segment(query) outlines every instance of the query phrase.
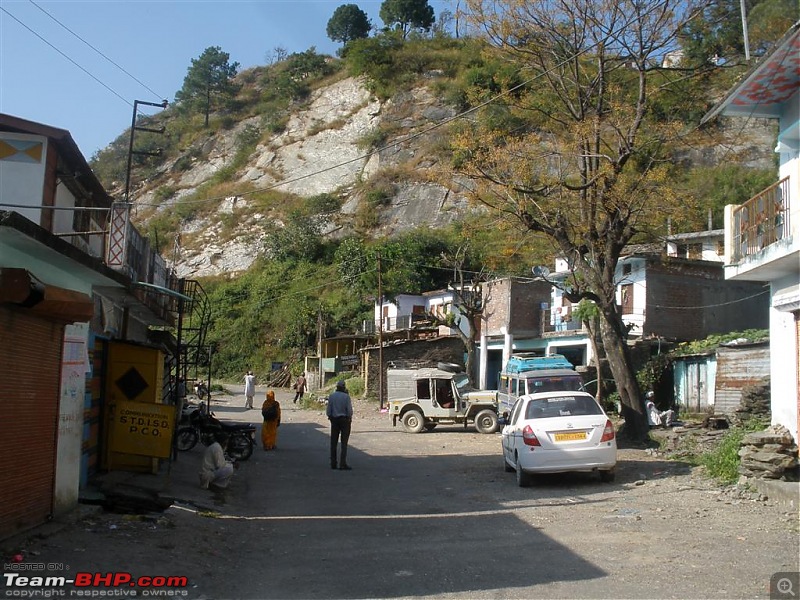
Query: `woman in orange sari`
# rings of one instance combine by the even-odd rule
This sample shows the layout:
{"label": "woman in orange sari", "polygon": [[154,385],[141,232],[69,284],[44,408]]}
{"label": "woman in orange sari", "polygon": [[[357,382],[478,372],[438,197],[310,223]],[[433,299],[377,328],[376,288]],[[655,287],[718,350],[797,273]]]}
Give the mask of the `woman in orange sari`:
{"label": "woman in orange sari", "polygon": [[277,432],[281,419],[281,411],[279,403],[275,399],[274,391],[269,390],[266,394],[266,398],[262,406],[262,414],[263,420],[261,436],[263,447],[265,451],[276,449]]}

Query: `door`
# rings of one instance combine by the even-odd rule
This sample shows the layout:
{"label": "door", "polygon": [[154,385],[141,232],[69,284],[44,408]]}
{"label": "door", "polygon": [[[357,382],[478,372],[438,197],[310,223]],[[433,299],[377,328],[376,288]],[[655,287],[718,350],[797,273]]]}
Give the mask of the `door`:
{"label": "door", "polygon": [[57,454],[56,443],[59,425],[59,399],[64,326],[30,314],[23,310],[12,310],[0,305],[0,363],[2,367],[0,374],[0,420],[4,425],[0,441],[0,451],[4,457],[3,484],[0,488],[0,540],[27,528],[46,522],[53,513]]}
{"label": "door", "polygon": [[455,399],[456,397],[451,379],[433,379],[432,382],[434,390],[435,401],[439,408],[444,411],[449,416],[455,415],[457,411]]}
{"label": "door", "polygon": [[703,412],[708,405],[707,390],[707,362],[690,361],[686,363],[686,368],[684,378],[684,391],[685,407],[688,412]]}
{"label": "door", "polygon": [[521,407],[524,401],[517,400],[512,409],[506,425],[502,428],[501,441],[505,458],[509,464],[516,464],[514,457],[514,449],[516,444],[516,440],[519,417],[521,411]]}

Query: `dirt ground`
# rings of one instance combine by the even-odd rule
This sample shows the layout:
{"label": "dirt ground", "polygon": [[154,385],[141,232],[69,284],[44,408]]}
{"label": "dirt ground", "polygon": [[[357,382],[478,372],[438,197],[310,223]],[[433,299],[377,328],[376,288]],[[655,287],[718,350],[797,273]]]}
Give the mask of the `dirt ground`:
{"label": "dirt ground", "polygon": [[[792,598],[791,594],[770,593],[770,581],[776,573],[785,573],[794,587],[799,569],[798,513],[758,493],[733,486],[722,487],[705,477],[700,468],[666,459],[644,449],[620,449],[616,482],[605,485],[589,474],[539,476],[531,488],[517,488],[513,474],[504,473],[498,435],[482,435],[455,425],[416,435],[406,434],[373,404],[357,401],[351,444],[351,473],[328,469],[327,423],[322,407],[295,408],[287,391],[278,393],[283,412],[276,453],[258,450],[237,472],[230,490],[218,494],[196,488],[196,469],[202,450],[182,454],[171,472],[168,489],[178,501],[164,513],[141,515],[114,514],[83,506],[68,522],[2,542],[6,575],[13,554],[22,554],[26,563],[43,566],[35,575],[129,571],[134,576],[187,576],[186,585],[171,590],[121,586],[103,591],[201,598],[663,598]],[[258,422],[258,411],[244,411],[239,389],[230,395],[214,397],[215,410],[219,418]],[[19,598],[33,589],[6,585],[0,595]],[[80,590],[69,585],[62,589],[70,597]]]}

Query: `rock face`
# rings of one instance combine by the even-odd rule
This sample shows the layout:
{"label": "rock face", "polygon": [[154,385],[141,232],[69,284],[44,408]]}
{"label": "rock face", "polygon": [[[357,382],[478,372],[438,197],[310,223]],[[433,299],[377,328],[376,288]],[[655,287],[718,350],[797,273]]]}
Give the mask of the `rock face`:
{"label": "rock face", "polygon": [[[177,157],[156,167],[156,175],[133,192],[134,201],[145,209],[135,224],[152,218],[166,216],[167,210],[211,180],[226,181],[229,196],[200,201],[194,216],[182,219],[175,250],[165,252],[180,277],[193,278],[236,273],[248,269],[264,251],[267,232],[283,226],[284,210],[254,197],[272,192],[287,194],[287,202],[324,194],[332,194],[342,200],[342,210],[320,224],[323,235],[340,237],[352,232],[360,216],[368,215],[372,235],[388,236],[422,226],[443,227],[480,208],[471,205],[468,198],[469,183],[453,176],[451,167],[440,163],[442,153],[435,150],[447,146],[446,130],[442,127],[457,111],[443,102],[425,84],[385,101],[375,100],[359,79],[345,78],[315,90],[303,105],[294,111],[281,133],[264,136],[262,115],[246,118],[224,129],[201,135]],[[772,134],[766,121],[736,132],[735,148],[728,143],[718,145],[740,162],[769,166],[772,158],[763,155],[764,137]],[[699,164],[716,164],[721,160],[715,147],[697,147],[678,159]],[[385,196],[378,205],[370,205],[370,186],[378,186]],[[242,157],[243,139],[259,139],[249,156]],[[435,79],[439,74],[431,72],[427,79]]]}
{"label": "rock face", "polygon": [[[326,235],[342,236],[352,230],[352,222],[365,200],[357,189],[390,169],[403,169],[402,179],[391,186],[392,194],[379,208],[375,235],[388,235],[421,226],[443,227],[472,210],[460,182],[451,179],[443,185],[438,162],[423,150],[442,133],[431,126],[456,114],[451,107],[443,106],[426,87],[401,94],[387,102],[376,101],[358,79],[347,78],[315,91],[304,108],[294,113],[281,133],[259,143],[244,165],[232,177],[236,187],[244,190],[241,194],[205,204],[203,215],[182,222],[179,249],[172,256],[177,274],[190,279],[247,270],[264,249],[263,238],[269,228],[284,225],[270,210],[256,211],[248,191],[273,189],[306,198],[330,193],[343,199],[342,211],[321,226]],[[234,127],[196,141],[180,158],[162,166],[159,173],[173,193],[166,201],[156,202],[154,189],[137,196],[137,202],[160,205],[155,215],[231,165],[237,153],[238,139],[248,131],[259,131],[260,117],[252,117],[237,123]],[[380,130],[390,131],[378,149],[371,149],[362,140]]]}

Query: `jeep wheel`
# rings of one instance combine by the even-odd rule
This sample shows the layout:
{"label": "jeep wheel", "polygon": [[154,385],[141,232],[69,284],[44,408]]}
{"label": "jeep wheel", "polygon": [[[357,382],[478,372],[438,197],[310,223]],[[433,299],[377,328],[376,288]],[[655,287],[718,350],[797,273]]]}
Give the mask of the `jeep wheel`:
{"label": "jeep wheel", "polygon": [[423,430],[424,424],[424,418],[421,412],[414,410],[408,410],[402,417],[402,422],[406,431],[410,433],[419,433]]}
{"label": "jeep wheel", "polygon": [[498,428],[498,419],[497,415],[493,410],[485,409],[478,413],[475,418],[475,427],[478,432],[485,434],[490,434],[496,432]]}

